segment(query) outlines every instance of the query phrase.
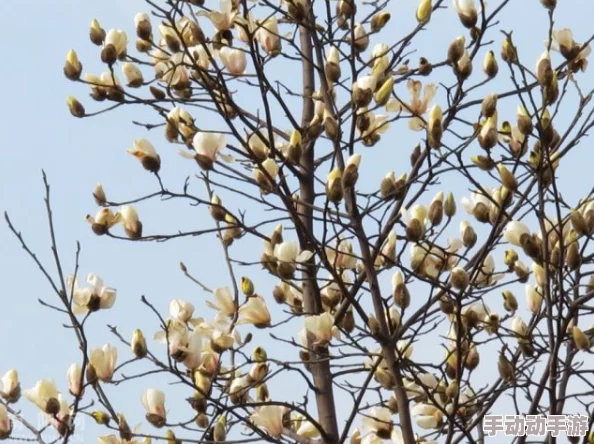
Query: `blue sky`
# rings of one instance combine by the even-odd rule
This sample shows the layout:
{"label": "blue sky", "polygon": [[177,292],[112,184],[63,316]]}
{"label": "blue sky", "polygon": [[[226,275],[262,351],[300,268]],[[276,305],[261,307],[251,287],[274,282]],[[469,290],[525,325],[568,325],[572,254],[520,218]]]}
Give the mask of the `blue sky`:
{"label": "blue sky", "polygon": [[[138,301],[143,293],[163,312],[172,298],[190,299],[202,316],[204,293],[181,275],[178,264],[181,260],[210,287],[230,285],[220,259],[220,248],[215,240],[204,238],[155,244],[119,242],[94,236],[84,220],[85,215],[96,210],[91,194],[96,183],[102,181],[109,199],[121,201],[157,190],[154,178],[142,170],[135,159],[125,153],[135,138],[146,137],[153,141],[163,159],[163,176],[169,188],[180,190],[186,175],[196,173],[194,165],[176,154],[174,148],[166,144],[161,133],[149,133],[130,122],[134,119],[157,120],[146,110],[129,108],[90,119],[76,120],[69,115],[65,102],[68,95],[74,94],[92,111],[96,105],[87,99],[87,89],[65,80],[62,70],[65,55],[71,47],[77,50],[85,72],[102,73],[98,49],[87,40],[88,26],[92,18],[97,18],[104,28],[122,28],[133,37],[133,15],[146,10],[144,1],[36,0],[27,2],[26,8],[20,0],[0,1],[0,27],[4,32],[4,54],[10,54],[2,66],[4,110],[2,121],[3,135],[3,160],[0,164],[0,211],[8,210],[13,221],[42,261],[52,268],[43,202],[41,168],[47,172],[52,188],[52,200],[60,252],[66,267],[72,268],[76,241],[82,242],[81,276],[94,271],[119,290],[115,309],[98,314],[90,322],[91,343],[96,347],[112,339],[104,324],[120,325],[122,334],[129,338],[134,328],[141,328],[151,337],[158,323]],[[52,377],[66,391],[65,371],[78,354],[72,333],[61,327],[61,316],[39,305],[36,299],[55,300],[48,285],[5,226],[0,223],[0,281],[2,285],[0,319],[1,373],[15,366],[19,370],[24,388],[32,387],[39,377]],[[532,65],[542,51],[546,30],[545,12],[537,0],[512,0],[501,17],[504,29],[514,29],[514,39]],[[389,169],[403,172],[417,135],[405,133],[387,137],[377,146],[364,152],[365,175],[372,178],[366,185],[372,187]],[[182,203],[154,203],[137,206],[147,233],[173,232],[180,228],[197,228],[206,217],[206,211],[193,209]],[[452,9],[437,12],[428,32],[421,34],[416,47],[429,59],[441,59],[450,41],[463,31]],[[556,27],[572,27],[576,40],[582,41],[590,37],[594,3],[589,0],[559,0]],[[568,190],[568,201],[576,203],[579,190],[589,191],[593,184],[590,162],[579,161],[590,148],[584,144],[566,163],[560,177],[561,186]],[[393,18],[384,35],[400,34],[411,27],[417,1],[397,0],[390,5]],[[117,396],[121,411],[140,410],[139,398],[145,385],[132,384],[130,390]],[[502,65],[500,77],[486,93],[500,90],[508,75]],[[257,287],[270,290],[275,281],[259,273]],[[516,104],[504,102],[499,110],[512,120]],[[581,79],[590,89],[593,85],[591,68]],[[285,65],[276,64],[278,75],[289,75]],[[494,32],[495,50],[498,55],[501,36]],[[457,202],[468,191],[461,186],[456,192]],[[84,438],[93,437],[93,428],[85,427]],[[120,362],[128,357],[128,352],[120,347]],[[406,97],[405,87],[401,84],[399,92]],[[240,201],[226,201],[241,208]],[[410,57],[413,65],[417,55]]]}

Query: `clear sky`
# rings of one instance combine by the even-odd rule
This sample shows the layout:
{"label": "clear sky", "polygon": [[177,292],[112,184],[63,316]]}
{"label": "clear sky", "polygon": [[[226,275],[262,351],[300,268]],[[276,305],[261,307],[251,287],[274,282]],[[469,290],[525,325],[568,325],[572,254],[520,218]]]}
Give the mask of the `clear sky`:
{"label": "clear sky", "polygon": [[[173,189],[181,189],[185,176],[195,172],[195,165],[177,155],[172,147],[166,144],[161,132],[150,134],[130,122],[134,119],[156,119],[144,110],[130,108],[89,119],[75,120],[66,108],[66,96],[73,94],[83,101],[89,112],[97,108],[87,97],[87,89],[66,80],[62,73],[64,58],[70,47],[77,50],[85,72],[102,73],[98,49],[87,40],[88,26],[92,18],[97,18],[105,29],[122,28],[133,37],[133,17],[136,12],[148,10],[142,0],[53,0],[2,0],[0,4],[1,47],[4,58],[1,65],[3,108],[1,121],[3,158],[0,164],[0,211],[8,210],[13,221],[43,263],[52,267],[43,202],[42,167],[47,172],[52,188],[53,206],[60,253],[65,265],[72,268],[76,241],[82,242],[81,276],[94,271],[119,290],[115,309],[97,315],[90,323],[91,344],[97,347],[113,339],[105,327],[106,323],[122,326],[122,334],[129,338],[134,328],[140,327],[151,337],[158,323],[138,300],[143,293],[164,312],[170,299],[180,298],[192,301],[200,313],[203,309],[203,293],[181,275],[178,264],[181,259],[212,288],[230,284],[219,259],[220,249],[212,239],[195,239],[155,244],[121,242],[94,236],[83,216],[96,210],[91,193],[97,181],[103,183],[109,199],[123,200],[157,190],[153,178],[142,170],[135,159],[124,152],[136,138],[146,137],[153,141],[163,158],[165,182]],[[23,388],[31,388],[39,377],[53,377],[63,391],[67,390],[65,374],[70,363],[78,357],[72,332],[61,327],[62,319],[58,314],[40,306],[37,298],[55,303],[55,297],[40,273],[19,246],[2,221],[0,225],[0,374],[15,366],[20,371]],[[536,60],[542,51],[546,32],[546,14],[538,0],[512,0],[501,18],[503,29],[514,29],[514,40],[529,60]],[[147,233],[175,232],[180,227],[199,228],[205,211],[196,212],[182,203],[154,203],[137,206]],[[386,162],[393,164],[390,169],[403,170],[417,135],[407,133],[387,138],[363,156],[368,177],[379,178],[387,172]],[[442,59],[449,42],[463,31],[452,9],[437,12],[428,32],[421,35],[422,55],[430,59]],[[571,203],[593,186],[591,144],[586,141],[564,167],[560,180]],[[583,41],[591,36],[594,4],[591,0],[559,0],[556,27],[572,27],[576,40]],[[417,2],[413,0],[393,0],[389,8],[394,17],[385,35],[411,28]],[[143,386],[134,385],[118,397],[121,411],[141,410],[139,399]],[[591,68],[581,79],[590,89],[594,84]],[[256,284],[268,289],[275,283],[272,279],[262,277]],[[495,92],[508,75],[502,65],[500,79],[492,85]],[[502,107],[508,111],[507,119],[514,119],[515,102]],[[87,423],[83,434],[91,443],[92,429]],[[499,53],[501,35],[496,33],[495,53]],[[121,362],[130,355],[119,346]],[[458,189],[458,201],[468,190]],[[406,97],[405,86],[401,84],[399,93]],[[498,5],[499,1],[491,0],[489,7]],[[480,70],[481,56],[474,69]]]}

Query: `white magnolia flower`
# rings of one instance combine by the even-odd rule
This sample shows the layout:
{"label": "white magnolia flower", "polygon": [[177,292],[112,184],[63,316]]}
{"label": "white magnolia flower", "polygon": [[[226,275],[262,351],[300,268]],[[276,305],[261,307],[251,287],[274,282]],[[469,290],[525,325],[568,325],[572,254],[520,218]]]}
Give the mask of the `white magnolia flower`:
{"label": "white magnolia flower", "polygon": [[171,317],[179,320],[183,322],[187,322],[191,320],[194,312],[194,306],[189,302],[178,299],[175,299],[170,302],[169,310]]}
{"label": "white magnolia flower", "polygon": [[117,349],[109,344],[105,344],[102,348],[96,348],[91,351],[89,360],[94,369],[98,379],[107,382],[111,380],[115,370],[117,359]]}
{"label": "white magnolia flower", "polygon": [[166,419],[165,402],[165,395],[162,391],[154,389],[149,389],[142,395],[141,401],[143,405],[147,412],[147,415],[151,415],[162,419],[163,423]]}
{"label": "white magnolia flower", "polygon": [[228,317],[233,317],[237,311],[237,307],[233,296],[228,286],[223,288],[218,288],[214,290],[213,294],[215,298],[215,302],[206,301],[206,305],[211,308]]}
{"label": "white magnolia flower", "polygon": [[83,288],[78,287],[77,281],[73,276],[69,276],[67,280],[68,288],[73,289],[73,312],[75,315],[87,313],[89,311],[95,311],[101,309],[109,309],[114,305],[117,293],[116,289],[105,286],[102,279],[94,273],[90,273],[87,277],[88,286]]}
{"label": "white magnolia flower", "polygon": [[[232,156],[220,154],[226,145],[226,138],[224,134],[220,133],[213,133],[197,132],[193,139],[193,146],[198,156],[202,156],[210,162],[215,162],[219,156],[226,162],[230,162],[233,160]],[[183,157],[195,158],[186,151],[180,151]]]}
{"label": "white magnolia flower", "polygon": [[219,55],[223,64],[230,74],[237,75],[241,75],[245,72],[247,65],[247,59],[244,51],[238,49],[232,48],[225,46],[219,50]]}
{"label": "white magnolia flower", "polygon": [[522,247],[521,240],[524,235],[530,235],[530,231],[528,227],[524,223],[517,221],[510,221],[506,226],[505,230],[503,234],[505,239],[510,243],[518,247]]}
{"label": "white magnolia flower", "polygon": [[524,321],[519,316],[515,316],[512,321],[511,327],[511,331],[517,335],[517,336],[524,337],[528,334],[528,327]]}
{"label": "white magnolia flower", "polygon": [[275,438],[279,438],[282,434],[284,429],[283,422],[283,417],[286,411],[285,407],[273,405],[268,405],[258,408],[256,411],[251,417],[251,422],[256,426],[265,429],[269,435]]}
{"label": "white magnolia flower", "polygon": [[277,17],[273,16],[268,18],[260,23],[258,30],[256,32],[256,38],[265,52],[269,55],[274,55],[280,51],[282,44],[280,38]]}
{"label": "white magnolia flower", "polygon": [[5,374],[0,380],[2,384],[2,388],[0,391],[0,397],[1,397],[9,402],[15,402],[19,399],[20,395],[20,385],[17,370],[11,369],[5,373]]}
{"label": "white magnolia flower", "polygon": [[423,403],[419,403],[412,408],[410,413],[414,417],[416,422],[418,426],[424,429],[435,429],[439,427],[443,421],[443,413],[435,406]]}
{"label": "white magnolia flower", "polygon": [[173,357],[180,355],[184,355],[188,344],[189,332],[187,323],[174,318],[172,319],[168,319],[166,323],[167,327],[167,331],[160,331],[155,334],[154,339],[160,343],[169,344],[169,355]]}
{"label": "white magnolia flower", "polygon": [[373,407],[368,413],[363,416],[361,423],[365,434],[374,434],[380,437],[389,437],[393,428],[392,414],[388,408],[382,407]]}
{"label": "white magnolia flower", "polygon": [[[461,205],[465,212],[470,215],[474,214],[474,211],[477,205],[481,204],[487,206],[489,209],[491,205],[491,200],[485,195],[480,192],[473,192],[470,198],[463,197],[461,201]],[[484,189],[489,193],[492,191],[489,189]]]}
{"label": "white magnolia flower", "polygon": [[333,337],[339,336],[339,330],[334,324],[334,317],[329,313],[324,313],[319,315],[311,316],[306,317],[304,322],[306,330],[315,338],[312,344],[323,346],[327,345]]}
{"label": "white magnolia flower", "polygon": [[[425,122],[422,117],[428,110],[437,90],[437,86],[433,83],[425,85],[424,89],[420,81],[410,79],[407,83],[407,87],[410,95],[410,99],[408,103],[393,98],[388,101],[386,108],[389,112],[405,112],[414,116],[408,122],[409,129],[416,131],[421,131],[425,126]],[[423,89],[423,97],[420,96]]]}
{"label": "white magnolia flower", "polygon": [[270,314],[267,308],[263,297],[257,295],[249,298],[247,302],[242,305],[239,309],[239,318],[236,324],[252,324],[258,328],[265,328],[270,326],[271,318]]}
{"label": "white magnolia flower", "polygon": [[203,359],[203,348],[202,335],[198,330],[194,330],[189,334],[187,347],[186,348],[187,355],[183,362],[184,365],[189,369],[194,369],[199,368],[202,363]]}
{"label": "white magnolia flower", "polygon": [[542,290],[536,286],[531,284],[527,284],[525,288],[526,299],[528,308],[532,313],[536,313],[540,312],[543,300]]}
{"label": "white magnolia flower", "polygon": [[484,261],[479,272],[476,277],[474,283],[477,287],[482,288],[492,286],[494,285],[506,275],[503,273],[495,273],[495,263],[492,255],[488,255]]}
{"label": "white magnolia flower", "polygon": [[232,0],[219,0],[219,11],[211,11],[209,15],[211,21],[218,31],[226,31],[232,26],[237,15],[237,11],[234,7]]}
{"label": "white magnolia flower", "polygon": [[24,391],[25,398],[36,405],[38,408],[47,413],[48,411],[56,413],[58,409],[56,405],[58,397],[58,391],[53,380],[39,380],[36,384],[34,388]]}
{"label": "white magnolia flower", "polygon": [[128,41],[127,35],[124,31],[116,29],[111,29],[106,35],[104,43],[106,45],[104,46],[113,45],[117,56],[119,58],[125,55]]}
{"label": "white magnolia flower", "polygon": [[73,396],[80,396],[83,392],[83,388],[82,369],[79,364],[74,363],[67,369],[67,376],[69,391]]}
{"label": "white magnolia flower", "polygon": [[279,261],[287,263],[300,263],[307,262],[313,255],[312,251],[305,250],[300,252],[298,244],[296,241],[286,241],[288,242],[283,242],[275,246],[274,251],[274,255]]}

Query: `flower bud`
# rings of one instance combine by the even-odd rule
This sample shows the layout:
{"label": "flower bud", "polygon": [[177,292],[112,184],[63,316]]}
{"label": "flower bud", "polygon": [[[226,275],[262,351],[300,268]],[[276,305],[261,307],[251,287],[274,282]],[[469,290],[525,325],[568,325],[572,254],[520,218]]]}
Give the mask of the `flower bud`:
{"label": "flower bud", "polygon": [[211,204],[209,207],[209,211],[212,218],[216,221],[220,222],[224,221],[227,213],[222,206],[222,201],[218,196],[213,194],[211,198]]}
{"label": "flower bud", "polygon": [[359,23],[357,23],[353,31],[355,40],[354,39],[354,44],[356,51],[361,52],[365,51],[369,45],[369,36],[364,27]]}
{"label": "flower bud", "polygon": [[466,41],[464,36],[459,36],[453,40],[450,44],[448,48],[447,59],[452,65],[456,65],[461,58],[464,54],[465,50],[465,43]]}
{"label": "flower bud", "polygon": [[383,178],[380,187],[380,192],[383,199],[390,198],[388,197],[393,197],[396,187],[396,182],[394,172],[390,172]]}
{"label": "flower bud", "polygon": [[524,136],[528,136],[532,133],[533,127],[532,120],[528,113],[523,105],[519,105],[517,111],[517,125],[519,130]]}
{"label": "flower bud", "polygon": [[469,280],[469,276],[467,271],[460,267],[455,267],[451,272],[451,280],[452,284],[456,289],[460,290],[464,290],[468,286]]}
{"label": "flower bud", "polygon": [[485,56],[483,64],[483,70],[488,77],[490,79],[494,78],[498,72],[498,64],[493,51],[488,51]]}
{"label": "flower bud", "polygon": [[515,47],[509,35],[506,35],[502,45],[501,56],[504,61],[508,63],[517,63],[517,52]]}
{"label": "flower bud", "polygon": [[102,45],[105,39],[106,33],[104,29],[100,26],[99,22],[95,19],[93,19],[90,26],[89,35],[91,42],[98,46]]}
{"label": "flower bud", "polygon": [[436,149],[441,146],[441,139],[443,134],[443,130],[442,123],[443,115],[441,109],[438,105],[434,105],[431,110],[429,114],[429,118],[427,127],[428,137],[428,143],[430,147]]}
{"label": "flower bud", "polygon": [[546,8],[550,10],[552,10],[556,7],[557,3],[557,0],[541,0],[541,4]]}
{"label": "flower bud", "polygon": [[463,55],[458,61],[455,66],[455,70],[460,79],[465,80],[472,74],[473,68],[472,61],[468,52],[469,51],[464,51]]}
{"label": "flower bud", "polygon": [[512,313],[513,313],[518,309],[518,305],[517,300],[511,291],[507,290],[504,290],[502,294],[504,302],[504,308],[507,312]]}
{"label": "flower bud", "polygon": [[82,65],[79,60],[75,51],[71,49],[68,53],[66,59],[63,71],[66,77],[71,80],[79,80],[82,70]]}
{"label": "flower bud", "polygon": [[241,290],[246,297],[251,297],[254,293],[254,285],[252,281],[252,280],[247,277],[242,277],[241,280]]}
{"label": "flower bud", "polygon": [[106,204],[107,198],[106,200],[106,195],[103,188],[101,183],[98,183],[95,187],[93,192],[93,196],[97,205],[102,206]]}
{"label": "flower bud", "polygon": [[571,210],[570,216],[572,225],[573,228],[578,235],[583,236],[587,235],[591,232],[584,216],[580,212],[575,210]]}
{"label": "flower bud", "polygon": [[122,66],[121,70],[125,77],[128,85],[130,87],[136,88],[141,86],[144,81],[142,73],[138,67],[130,62],[125,62]]}
{"label": "flower bud", "polygon": [[106,425],[110,422],[110,418],[107,412],[97,410],[92,412],[91,415],[97,424],[102,425]]}
{"label": "flower bud", "polygon": [[475,231],[471,225],[467,222],[462,221],[460,225],[461,236],[463,244],[466,248],[471,248],[475,245],[477,240],[477,236]]}
{"label": "flower bud", "polygon": [[514,380],[514,370],[513,366],[509,360],[505,356],[502,351],[499,356],[498,363],[498,369],[501,379],[507,382],[510,382]]}
{"label": "flower bud", "polygon": [[481,111],[482,115],[486,118],[492,117],[496,113],[497,109],[497,94],[491,94],[486,96],[483,101],[481,105]]}
{"label": "flower bud", "polygon": [[518,185],[517,179],[515,177],[503,164],[498,164],[497,168],[499,172],[501,181],[504,187],[509,190],[514,191],[517,189]]}
{"label": "flower bud", "polygon": [[326,184],[326,193],[328,198],[331,202],[338,203],[342,200],[344,195],[342,183],[342,173],[340,168],[336,167],[329,173]]}
{"label": "flower bud", "polygon": [[536,64],[536,77],[539,84],[544,87],[550,85],[553,79],[553,75],[554,73],[552,68],[551,61],[549,53],[545,50],[538,60]]}
{"label": "flower bud", "polygon": [[580,267],[582,263],[581,255],[579,249],[579,245],[577,241],[573,241],[567,249],[566,258],[566,262],[569,269],[573,271]]}
{"label": "flower bud", "polygon": [[505,265],[507,265],[509,270],[513,270],[517,260],[518,262],[518,255],[516,251],[512,249],[510,249],[505,251],[504,261]]}
{"label": "flower bud", "polygon": [[148,351],[145,337],[140,329],[136,329],[133,333],[131,344],[131,348],[134,355],[138,358],[143,358],[147,355]]}
{"label": "flower bud", "polygon": [[338,140],[340,137],[340,128],[338,123],[335,117],[331,114],[325,110],[324,113],[324,119],[323,123],[326,134],[330,140]]}
{"label": "flower bud", "polygon": [[371,29],[374,33],[379,31],[387,24],[391,17],[390,13],[386,11],[380,11],[371,18]]}
{"label": "flower bud", "polygon": [[144,13],[138,13],[134,18],[136,33],[139,39],[146,41],[152,40],[152,26],[148,14]]}
{"label": "flower bud", "polygon": [[361,154],[352,154],[347,161],[344,172],[342,176],[343,187],[346,188],[351,187],[355,185],[359,177],[358,173],[358,169],[360,162],[361,158]]}
{"label": "flower bud", "polygon": [[395,82],[394,76],[389,76],[381,86],[375,94],[374,99],[378,106],[384,106],[388,101],[391,95]]}
{"label": "flower bud", "polygon": [[213,431],[213,439],[215,443],[222,443],[226,441],[226,421],[224,416],[220,416],[215,425]]}
{"label": "flower bud", "polygon": [[573,326],[572,331],[572,336],[576,347],[580,350],[588,350],[591,344],[590,340],[587,335],[580,330],[577,326]]}
{"label": "flower bud", "polygon": [[443,207],[444,211],[445,214],[447,218],[452,218],[456,213],[456,205],[453,193],[450,192],[447,196]]}
{"label": "flower bud", "polygon": [[85,110],[83,106],[75,97],[71,96],[69,96],[67,100],[67,104],[69,109],[71,113],[74,117],[81,118],[85,116]]}
{"label": "flower bud", "polygon": [[422,24],[428,23],[430,20],[432,11],[432,7],[431,0],[420,0],[420,2],[416,12],[416,18],[419,23]]}
{"label": "flower bud", "polygon": [[432,64],[424,57],[420,57],[419,62],[419,64],[417,70],[419,74],[420,75],[424,76],[428,76],[432,72],[433,68]]}

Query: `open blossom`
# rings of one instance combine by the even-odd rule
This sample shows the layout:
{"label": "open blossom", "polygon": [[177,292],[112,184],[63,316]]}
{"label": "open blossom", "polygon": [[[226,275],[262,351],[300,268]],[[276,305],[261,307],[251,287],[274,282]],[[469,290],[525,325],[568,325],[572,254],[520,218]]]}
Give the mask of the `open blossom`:
{"label": "open blossom", "polygon": [[236,16],[237,16],[237,11],[234,7],[232,0],[219,0],[219,11],[211,11],[209,15],[211,21],[218,31],[225,31],[232,27]]}
{"label": "open blossom", "polygon": [[117,294],[117,290],[111,287],[105,286],[102,279],[94,273],[90,273],[87,277],[88,286],[83,288],[78,287],[78,283],[73,276],[69,276],[67,283],[69,288],[73,288],[73,313],[76,315],[98,310],[111,308],[114,304]]}
{"label": "open blossom", "polygon": [[202,165],[201,161],[210,168],[220,155],[223,160],[230,161],[230,156],[224,156],[219,153],[226,147],[226,138],[224,134],[220,133],[213,133],[197,132],[194,137],[192,146],[194,147],[196,153],[194,157],[186,151],[179,151],[184,157],[195,158]]}
{"label": "open blossom", "polygon": [[172,319],[168,319],[166,323],[167,331],[160,331],[155,334],[154,339],[159,342],[166,344],[169,343],[169,355],[176,359],[179,357],[185,358],[187,344],[188,344],[189,329],[186,323],[174,318]]}
{"label": "open blossom", "polygon": [[133,142],[133,147],[127,150],[127,152],[137,158],[145,169],[151,172],[158,172],[160,168],[161,162],[160,158],[151,142],[146,139],[138,139]]}
{"label": "open blossom", "polygon": [[485,259],[482,265],[474,283],[477,287],[482,288],[494,285],[505,276],[504,273],[495,273],[495,263],[492,255],[488,255]]}
{"label": "open blossom", "polygon": [[165,402],[165,395],[162,391],[154,389],[149,389],[142,395],[141,401],[147,412],[146,417],[149,422],[157,427],[162,427],[165,423],[166,419]]}
{"label": "open blossom", "polygon": [[97,213],[95,217],[88,215],[87,214],[86,219],[91,225],[91,227],[94,233],[98,235],[103,235],[111,228],[119,222],[120,216],[119,214],[114,214],[110,208],[101,208]]}
{"label": "open blossom", "polygon": [[312,316],[307,316],[304,322],[306,331],[311,334],[314,339],[313,343],[314,345],[325,346],[331,341],[332,337],[339,335],[339,330],[334,324],[334,317],[329,313],[323,313],[323,314]]}
{"label": "open blossom", "polygon": [[67,369],[67,377],[68,381],[69,391],[73,396],[79,396],[83,393],[82,376],[82,369],[79,364],[74,363]]}
{"label": "open blossom", "polygon": [[[571,65],[577,70],[578,69],[584,72],[588,65],[587,57],[590,55],[591,51],[590,45],[588,45],[580,51],[580,49],[583,45],[574,41],[571,29],[564,28],[566,29],[554,30],[552,34],[553,41],[552,42],[551,49],[558,51],[568,60],[571,61]],[[548,41],[544,44],[547,45]]]}
{"label": "open blossom", "polygon": [[511,331],[517,335],[517,336],[524,337],[527,335],[528,331],[528,327],[524,321],[518,316],[517,316],[513,318],[511,325]]}
{"label": "open blossom", "polygon": [[251,421],[255,426],[260,427],[266,430],[268,434],[275,438],[279,438],[282,434],[284,429],[283,422],[283,417],[286,412],[286,408],[281,406],[271,405],[266,405],[257,409],[255,413],[251,417]]}
{"label": "open blossom", "polygon": [[424,429],[436,429],[442,423],[443,419],[443,413],[436,407],[432,405],[421,403],[414,406],[411,410],[411,414],[415,419],[418,426]]}
{"label": "open blossom", "polygon": [[171,317],[179,320],[183,322],[187,322],[191,319],[194,312],[194,306],[189,302],[178,299],[175,299],[170,302],[169,309]]}
{"label": "open blossom", "polygon": [[0,380],[2,384],[2,388],[0,391],[0,396],[8,402],[12,403],[18,401],[21,393],[21,389],[18,377],[18,373],[16,369],[12,369],[6,372],[6,373]]}
{"label": "open blossom", "polygon": [[215,298],[215,302],[206,301],[206,305],[210,308],[216,310],[220,313],[227,317],[231,317],[235,315],[237,308],[233,295],[228,287],[218,288],[213,291],[213,294]]}
{"label": "open blossom", "polygon": [[58,411],[46,414],[47,419],[52,426],[56,428],[60,433],[66,430],[66,428],[71,426],[71,411],[69,405],[67,401],[62,394],[58,394],[56,401],[56,407]]}
{"label": "open blossom", "polygon": [[374,407],[362,417],[362,428],[365,434],[374,434],[381,438],[387,439],[390,435],[393,429],[392,414],[388,408],[384,407]]}
{"label": "open blossom", "polygon": [[201,334],[198,330],[194,330],[189,334],[188,341],[186,349],[186,356],[182,363],[189,369],[193,369],[197,368],[201,365],[203,356],[202,357],[203,349],[203,338]]}
{"label": "open blossom", "polygon": [[263,297],[257,295],[249,298],[247,302],[242,305],[239,309],[239,319],[236,324],[252,324],[258,328],[265,328],[270,326],[271,317]]}
{"label": "open blossom", "polygon": [[275,246],[274,251],[274,255],[279,261],[289,263],[295,263],[293,262],[302,263],[308,261],[312,257],[313,253],[311,251],[305,250],[300,252],[299,249],[298,243],[294,241],[286,241],[288,242],[283,242]]}
{"label": "open blossom", "polygon": [[91,351],[89,360],[94,369],[98,379],[105,382],[111,381],[115,370],[117,359],[117,349],[109,344],[105,344],[102,348],[96,348]]}
{"label": "open blossom", "polygon": [[330,247],[326,247],[325,250],[328,261],[337,269],[349,269],[351,270],[355,269],[357,261],[357,256],[353,252],[353,248],[351,242],[338,238],[337,245],[335,248]]}
{"label": "open blossom", "polygon": [[40,409],[44,412],[49,413],[57,413],[59,409],[58,400],[58,391],[53,380],[39,380],[36,384],[34,388],[24,391],[25,398],[36,405]]}
{"label": "open blossom", "polygon": [[210,340],[210,348],[218,353],[230,349],[234,343],[241,344],[241,338],[238,331],[230,324],[227,316],[217,313],[214,320],[209,322],[201,322],[196,325],[199,332]]}
{"label": "open blossom", "polygon": [[[408,122],[409,129],[416,131],[420,131],[426,126],[422,116],[427,112],[437,90],[436,84],[428,84],[423,88],[422,82],[410,79],[407,83],[408,91],[409,89],[410,99],[408,103],[403,102],[393,98],[387,102],[386,109],[391,112],[405,112],[410,113],[413,117]],[[420,94],[423,89],[423,95]]]}

